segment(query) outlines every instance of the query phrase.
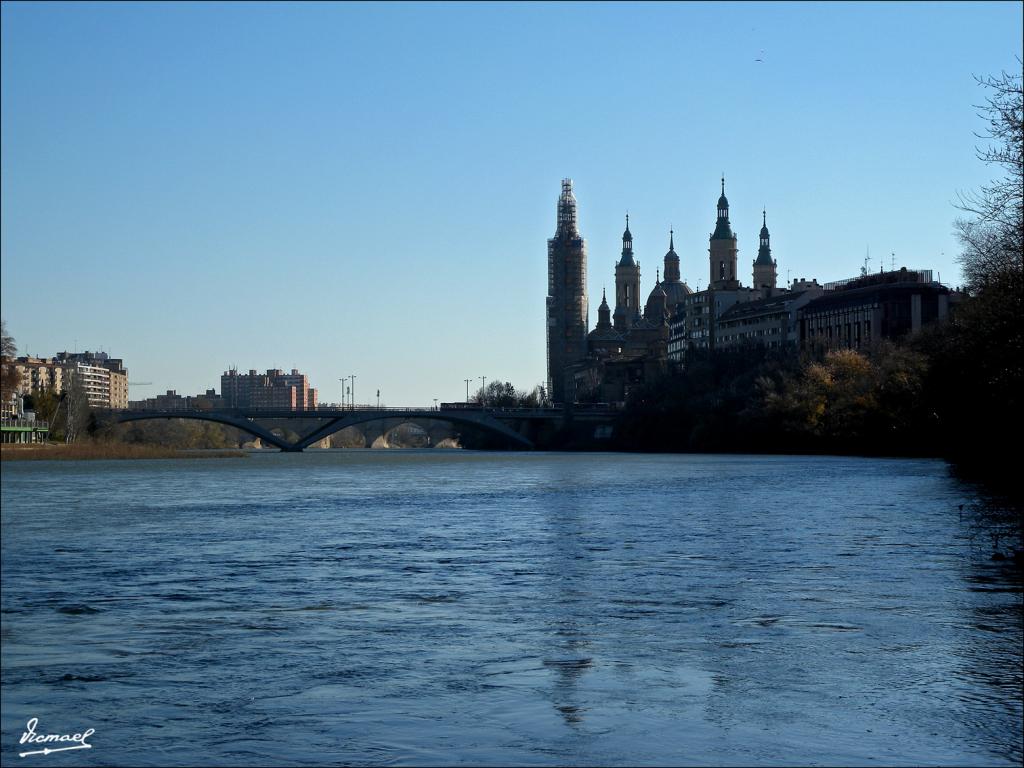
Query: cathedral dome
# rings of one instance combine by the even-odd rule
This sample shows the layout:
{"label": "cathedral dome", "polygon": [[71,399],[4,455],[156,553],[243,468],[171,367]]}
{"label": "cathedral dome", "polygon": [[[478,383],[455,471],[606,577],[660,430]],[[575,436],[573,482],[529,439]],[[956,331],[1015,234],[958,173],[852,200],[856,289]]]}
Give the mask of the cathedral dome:
{"label": "cathedral dome", "polygon": [[650,294],[645,306],[644,317],[648,320],[655,320],[660,321],[667,313],[667,296],[659,281]]}
{"label": "cathedral dome", "polygon": [[666,304],[669,310],[673,310],[676,304],[680,302],[687,296],[691,294],[692,290],[683,282],[666,282],[656,285],[649,295],[647,303],[651,302],[659,292],[664,294],[666,298]]}
{"label": "cathedral dome", "polygon": [[693,292],[684,282],[676,281],[678,282],[670,282],[662,283],[661,288],[666,295],[666,301],[667,307],[670,311],[674,311],[676,305],[683,301],[684,298]]}

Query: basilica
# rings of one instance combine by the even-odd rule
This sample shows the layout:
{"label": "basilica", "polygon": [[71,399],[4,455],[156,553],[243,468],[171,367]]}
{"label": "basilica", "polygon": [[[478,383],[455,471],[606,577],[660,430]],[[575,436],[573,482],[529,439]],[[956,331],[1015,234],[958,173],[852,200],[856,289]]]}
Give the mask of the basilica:
{"label": "basilica", "polygon": [[752,266],[752,287],[744,287],[738,278],[737,263],[738,255],[737,238],[732,229],[723,178],[714,231],[709,236],[709,284],[707,290],[695,292],[681,279],[680,258],[674,247],[674,232],[670,229],[668,248],[652,289],[642,303],[640,266],[635,257],[627,213],[620,258],[615,268],[614,311],[603,293],[595,328],[588,329],[585,243],[577,228],[576,203],[570,179],[563,180],[557,210],[556,235],[548,241],[549,278],[547,311],[548,389],[553,402],[622,402],[631,388],[666,370],[670,359],[680,362],[686,349],[715,347],[716,320],[736,304],[769,300],[782,294],[805,293],[804,286],[795,284],[793,290],[777,288],[777,263],[772,258],[765,214],[759,236],[759,252]]}

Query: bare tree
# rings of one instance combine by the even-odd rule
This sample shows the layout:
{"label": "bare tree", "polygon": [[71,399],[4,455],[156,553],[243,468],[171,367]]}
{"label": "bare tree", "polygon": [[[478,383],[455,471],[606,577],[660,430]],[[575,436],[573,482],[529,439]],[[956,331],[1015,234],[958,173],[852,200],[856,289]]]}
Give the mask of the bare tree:
{"label": "bare tree", "polygon": [[977,191],[959,195],[958,208],[970,216],[957,220],[955,225],[964,250],[959,258],[969,288],[976,293],[994,285],[1019,287],[1024,268],[1024,147],[1024,98],[1021,75],[1003,72],[999,77],[976,78],[979,85],[987,89],[989,94],[984,104],[978,106],[979,116],[987,122],[987,131],[976,135],[990,143],[975,150],[981,162],[1001,168],[1003,175]]}
{"label": "bare tree", "polygon": [[62,410],[65,443],[72,443],[83,433],[89,421],[89,406],[87,394],[80,377],[72,366],[64,370],[65,387],[61,404],[64,406]]}
{"label": "bare tree", "polygon": [[5,320],[0,319],[0,356],[7,358],[16,356],[17,349],[15,339],[8,333]]}
{"label": "bare tree", "polygon": [[14,361],[17,353],[17,346],[14,338],[8,333],[5,320],[0,320],[0,400],[5,408],[11,401],[20,384]]}

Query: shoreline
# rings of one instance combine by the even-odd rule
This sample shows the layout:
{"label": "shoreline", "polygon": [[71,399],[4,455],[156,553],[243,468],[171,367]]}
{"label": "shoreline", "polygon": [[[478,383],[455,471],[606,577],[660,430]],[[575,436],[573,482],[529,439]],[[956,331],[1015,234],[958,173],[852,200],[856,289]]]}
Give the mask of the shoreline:
{"label": "shoreline", "polygon": [[116,445],[81,443],[79,444],[5,444],[0,447],[0,461],[31,461],[50,460],[63,461],[96,460],[181,459],[237,458],[244,458],[249,455],[246,451],[227,449],[181,449],[144,445]]}

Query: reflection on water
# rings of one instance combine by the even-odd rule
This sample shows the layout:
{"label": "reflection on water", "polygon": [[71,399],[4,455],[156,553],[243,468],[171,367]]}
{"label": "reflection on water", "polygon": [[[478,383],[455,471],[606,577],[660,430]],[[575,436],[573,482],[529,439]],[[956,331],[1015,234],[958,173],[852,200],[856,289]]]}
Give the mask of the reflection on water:
{"label": "reflection on water", "polygon": [[942,462],[838,458],[325,452],[300,455],[259,454],[243,460],[3,464],[2,750],[11,762],[27,719],[38,716],[43,733],[96,729],[93,749],[61,754],[61,764],[808,764],[1021,764],[1022,577],[1012,561],[993,561],[975,491],[950,477]]}

